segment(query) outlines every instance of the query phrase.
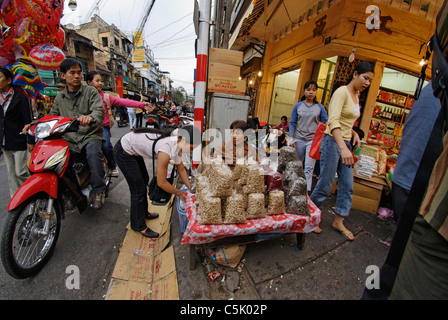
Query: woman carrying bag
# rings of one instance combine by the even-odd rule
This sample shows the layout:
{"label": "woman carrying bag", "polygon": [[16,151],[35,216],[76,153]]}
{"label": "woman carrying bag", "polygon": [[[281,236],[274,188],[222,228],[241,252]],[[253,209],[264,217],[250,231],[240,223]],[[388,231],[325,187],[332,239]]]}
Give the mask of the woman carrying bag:
{"label": "woman carrying bag", "polygon": [[350,241],[354,240],[353,234],[345,227],[343,222],[344,218],[349,215],[352,203],[353,185],[353,170],[354,160],[352,152],[351,140],[353,137],[353,145],[357,146],[356,150],[360,148],[361,142],[359,136],[353,129],[354,122],[360,117],[359,94],[369,86],[374,75],[372,65],[367,62],[360,62],[353,73],[353,78],[349,81],[348,85],[339,87],[333,94],[328,107],[329,117],[326,130],[321,143],[320,173],[319,180],[310,198],[319,208],[322,203],[328,197],[337,173],[338,179],[338,192],[334,212],[335,218],[332,224],[332,228],[339,232]]}
{"label": "woman carrying bag", "polygon": [[147,188],[149,181],[149,177],[144,160],[144,158],[154,159],[153,152],[157,160],[157,164],[155,176],[157,177],[157,186],[169,193],[178,196],[182,201],[186,201],[182,191],[176,188],[167,181],[167,175],[170,159],[174,160],[180,177],[186,186],[190,189],[190,184],[188,174],[182,162],[182,153],[191,153],[195,147],[199,145],[201,141],[201,133],[199,129],[193,125],[189,125],[171,132],[148,128],[137,128],[136,130],[125,135],[117,142],[114,148],[114,154],[116,161],[128,184],[130,191],[130,225],[132,230],[139,232],[146,237],[155,238],[160,235],[147,227],[145,219],[153,219],[158,217],[158,214],[148,213],[148,195]]}
{"label": "woman carrying bag", "polygon": [[299,161],[303,162],[305,160],[304,170],[307,182],[307,190],[310,194],[312,185],[312,177],[316,160],[309,156],[311,146],[319,123],[319,122],[326,123],[328,119],[325,109],[322,104],[318,103],[316,99],[317,85],[316,81],[309,81],[305,83],[304,90],[304,96],[301,101],[294,106],[292,112],[289,127],[290,137],[294,138],[293,146],[295,147],[296,153]]}

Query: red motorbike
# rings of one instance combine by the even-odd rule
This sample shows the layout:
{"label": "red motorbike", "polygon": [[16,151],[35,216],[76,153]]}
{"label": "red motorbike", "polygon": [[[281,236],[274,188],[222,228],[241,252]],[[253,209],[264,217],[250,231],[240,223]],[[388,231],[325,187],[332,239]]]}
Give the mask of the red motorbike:
{"label": "red motorbike", "polygon": [[[4,224],[0,246],[0,255],[4,268],[12,277],[21,279],[36,275],[48,261],[55,247],[61,228],[61,220],[65,215],[65,210],[73,210],[76,206],[81,213],[87,209],[90,192],[90,170],[84,155],[71,152],[68,144],[63,138],[65,133],[78,131],[80,125],[76,118],[66,118],[58,116],[45,116],[30,126],[28,132],[39,140],[32,152],[27,164],[32,175],[25,181],[12,198],[7,207],[8,212]],[[111,174],[107,173],[105,177],[106,181],[106,195],[111,179]]]}
{"label": "red motorbike", "polygon": [[190,122],[189,120],[179,116],[180,115],[176,112],[172,112],[171,114],[163,113],[164,114],[151,115],[148,119],[146,123],[146,127],[151,127],[164,130],[172,128],[180,128],[191,123]]}

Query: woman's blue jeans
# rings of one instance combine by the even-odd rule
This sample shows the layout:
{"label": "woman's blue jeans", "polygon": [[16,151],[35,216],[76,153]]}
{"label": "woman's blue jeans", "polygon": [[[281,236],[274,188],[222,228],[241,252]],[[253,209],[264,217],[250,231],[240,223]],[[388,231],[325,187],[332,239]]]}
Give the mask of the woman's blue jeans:
{"label": "woman's blue jeans", "polygon": [[[334,182],[336,174],[337,172],[338,182],[338,189],[335,209],[335,213],[341,216],[347,216],[349,215],[352,202],[353,186],[353,168],[345,166],[342,162],[341,153],[339,148],[335,140],[332,136],[325,134],[322,139],[320,153],[321,153],[320,164],[320,175],[316,186],[310,197],[310,198],[319,208],[322,203],[328,197]],[[346,141],[345,142],[350,151],[351,149],[350,142]]]}
{"label": "woman's blue jeans", "polygon": [[117,165],[113,155],[113,147],[111,141],[111,136],[110,127],[108,126],[104,126],[103,129],[103,136],[104,142],[103,140],[102,150],[108,162],[108,168],[110,169],[114,169]]}

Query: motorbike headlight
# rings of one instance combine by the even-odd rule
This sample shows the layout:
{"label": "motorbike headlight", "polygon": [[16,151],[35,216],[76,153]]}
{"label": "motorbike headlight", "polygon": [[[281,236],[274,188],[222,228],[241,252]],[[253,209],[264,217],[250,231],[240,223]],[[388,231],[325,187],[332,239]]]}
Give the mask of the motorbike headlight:
{"label": "motorbike headlight", "polygon": [[66,129],[71,123],[68,123],[55,129],[53,133],[57,133],[64,132]]}
{"label": "motorbike headlight", "polygon": [[67,159],[66,154],[68,147],[65,147],[51,156],[47,161],[44,167],[44,170],[54,170],[57,174],[61,173]]}
{"label": "motorbike headlight", "polygon": [[36,126],[34,130],[34,134],[36,138],[41,139],[43,139],[49,136],[51,131],[53,127],[58,121],[57,120],[53,120],[51,121],[39,123]]}

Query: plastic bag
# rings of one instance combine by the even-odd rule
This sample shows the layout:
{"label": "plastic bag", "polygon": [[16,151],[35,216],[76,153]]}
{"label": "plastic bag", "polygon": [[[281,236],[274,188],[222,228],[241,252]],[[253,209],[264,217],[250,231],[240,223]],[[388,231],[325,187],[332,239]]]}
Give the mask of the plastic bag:
{"label": "plastic bag", "polygon": [[263,166],[264,174],[264,182],[266,186],[266,192],[268,193],[275,190],[284,190],[283,183],[283,176],[281,173],[273,171],[270,167],[266,166]]}
{"label": "plastic bag", "polygon": [[311,216],[310,215],[308,204],[307,197],[306,195],[294,195],[296,196],[292,196],[289,198],[286,210],[287,213],[298,214],[307,216]]}
{"label": "plastic bag", "polygon": [[221,198],[217,197],[213,197],[209,196],[210,197],[202,197],[198,212],[200,216],[200,224],[222,224],[221,207]]}
{"label": "plastic bag", "polygon": [[296,156],[295,148],[290,146],[286,146],[282,148],[281,148],[279,153],[277,170],[278,172],[283,173],[283,171],[288,163],[293,161],[297,161],[297,154]]}
{"label": "plastic bag", "polygon": [[259,166],[255,164],[251,164],[253,165],[248,165],[248,170],[247,183],[243,188],[243,193],[254,193],[265,192],[264,177],[264,169]]}
{"label": "plastic bag", "polygon": [[309,151],[309,156],[314,159],[319,160],[320,158],[320,153],[321,141],[327,126],[325,123],[319,122]]}
{"label": "plastic bag", "polygon": [[195,179],[196,189],[196,195],[195,200],[196,204],[200,205],[201,201],[201,200],[204,196],[204,193],[209,193],[210,189],[210,185],[209,180],[207,177],[200,175]]}
{"label": "plastic bag", "polygon": [[243,195],[235,193],[235,194],[231,196],[226,199],[226,206],[225,211],[224,224],[245,223],[246,221],[245,212],[244,214],[245,208]]}
{"label": "plastic bag", "polygon": [[275,190],[275,191],[269,193],[268,196],[268,202],[267,213],[268,215],[283,214],[285,213],[285,211],[284,192],[279,190]]}
{"label": "plastic bag", "polygon": [[265,195],[262,193],[252,193],[248,195],[247,213],[246,215],[247,219],[253,219],[262,218],[266,217],[265,204]]}
{"label": "plastic bag", "polygon": [[232,195],[233,181],[233,173],[231,169],[225,164],[222,163],[210,166],[210,170],[208,176],[210,183],[210,191],[213,197],[218,197],[228,196]]}
{"label": "plastic bag", "polygon": [[307,188],[307,184],[306,179],[302,178],[297,178],[297,179],[290,181],[288,185],[286,196],[286,203],[288,203],[290,198],[293,196],[299,196],[306,195]]}

